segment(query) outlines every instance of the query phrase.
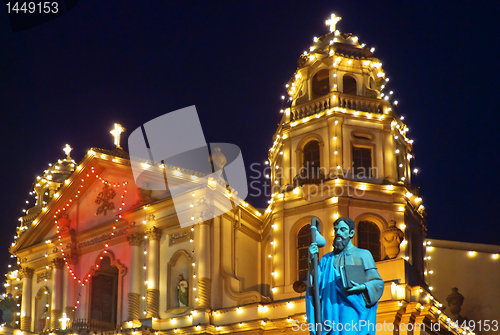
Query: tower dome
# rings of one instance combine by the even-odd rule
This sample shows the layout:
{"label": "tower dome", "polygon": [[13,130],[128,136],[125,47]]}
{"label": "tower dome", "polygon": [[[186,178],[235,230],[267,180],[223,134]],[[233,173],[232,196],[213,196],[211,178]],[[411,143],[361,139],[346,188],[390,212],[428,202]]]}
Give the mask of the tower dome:
{"label": "tower dome", "polygon": [[[315,37],[309,49],[299,56],[297,69],[285,86],[291,102],[290,107],[282,110],[283,115],[278,129],[274,137],[274,145],[269,151],[269,161],[273,167],[272,171],[274,192],[279,192],[286,185],[300,185],[307,181],[337,179],[364,179],[365,182],[383,184],[411,184],[411,175],[412,141],[407,136],[408,128],[395,111],[396,102],[392,98],[393,92],[388,89],[389,78],[387,78],[380,61],[373,55],[375,50],[360,42],[359,38],[351,33],[343,33],[335,29],[335,25],[330,25],[331,31],[321,37]],[[333,15],[331,19],[326,21],[336,23],[341,19]],[[283,171],[279,168],[286,162],[289,171]],[[291,147],[289,152],[283,149],[288,147],[287,142]],[[316,143],[307,145],[314,139]],[[310,171],[312,166],[315,169],[314,173]]]}
{"label": "tower dome", "polygon": [[[270,216],[270,223],[290,227],[292,239],[307,240],[300,232],[312,217],[317,217],[325,226],[327,239],[331,239],[331,223],[340,217],[348,217],[355,222],[357,232],[353,242],[357,247],[370,250],[376,261],[405,258],[412,265],[419,278],[423,280],[424,267],[423,256],[425,252],[422,247],[426,231],[425,211],[419,193],[419,189],[412,181],[412,174],[417,172],[414,165],[413,141],[407,137],[408,128],[396,112],[397,104],[388,85],[389,81],[379,60],[374,55],[375,49],[367,46],[351,33],[343,33],[330,24],[330,31],[322,36],[313,38],[313,44],[299,56],[297,69],[285,86],[289,97],[290,106],[282,110],[282,117],[273,139],[273,145],[268,151],[269,178],[271,182],[271,193],[270,206],[266,211]],[[291,254],[291,284],[307,272],[306,251],[296,255]],[[339,17],[333,16],[328,22],[338,23]],[[381,243],[388,236],[392,243]]]}
{"label": "tower dome", "polygon": [[42,175],[38,176],[34,182],[33,188],[36,195],[36,201],[34,206],[24,211],[25,215],[19,218],[20,224],[16,229],[17,233],[16,239],[26,232],[33,222],[44,209],[54,196],[57,191],[76,169],[76,162],[69,156],[72,148],[67,144],[63,150],[66,154],[66,158],[58,160],[55,164],[49,164],[47,168]]}

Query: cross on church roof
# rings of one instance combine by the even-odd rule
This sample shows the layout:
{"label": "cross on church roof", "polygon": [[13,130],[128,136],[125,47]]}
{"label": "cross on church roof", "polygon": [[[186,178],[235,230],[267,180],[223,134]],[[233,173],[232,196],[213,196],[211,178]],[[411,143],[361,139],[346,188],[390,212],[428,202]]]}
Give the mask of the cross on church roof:
{"label": "cross on church roof", "polygon": [[331,14],[331,15],[330,19],[326,20],[325,22],[327,26],[330,26],[330,32],[334,32],[336,30],[335,28],[337,23],[342,19],[341,17],[337,17],[335,14]]}
{"label": "cross on church roof", "polygon": [[121,133],[125,131],[125,127],[124,129],[120,124],[116,123],[114,125],[114,129],[111,131],[109,132],[113,135],[114,139],[114,144],[115,144],[117,148],[121,148],[120,143],[120,141]]}
{"label": "cross on church roof", "polygon": [[64,148],[63,149],[63,150],[67,156],[68,161],[69,160],[71,159],[70,154],[70,152],[74,149],[68,144],[66,144]]}

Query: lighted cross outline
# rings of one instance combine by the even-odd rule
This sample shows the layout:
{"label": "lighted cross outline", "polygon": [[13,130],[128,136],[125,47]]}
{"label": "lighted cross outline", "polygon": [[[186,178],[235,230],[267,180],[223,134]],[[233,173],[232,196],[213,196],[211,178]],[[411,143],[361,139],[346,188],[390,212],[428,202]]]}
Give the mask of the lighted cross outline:
{"label": "lighted cross outline", "polygon": [[325,21],[326,25],[329,26],[330,26],[330,32],[334,32],[336,30],[335,27],[338,22],[342,19],[341,17],[337,17],[335,14],[331,14],[331,18]]}
{"label": "lighted cross outline", "polygon": [[66,144],[64,148],[63,149],[63,150],[67,156],[67,160],[68,159],[72,158],[70,156],[70,152],[74,149],[68,144]]}
{"label": "lighted cross outline", "polygon": [[62,322],[62,328],[64,331],[67,327],[68,321],[72,320],[69,318],[68,318],[66,313],[63,313],[63,317],[58,320],[61,322]]}
{"label": "lighted cross outline", "polygon": [[114,129],[111,131],[109,132],[113,135],[114,139],[114,144],[115,144],[117,148],[121,148],[120,143],[120,141],[121,133],[125,131],[125,127],[124,129],[120,124],[116,123],[114,125]]}

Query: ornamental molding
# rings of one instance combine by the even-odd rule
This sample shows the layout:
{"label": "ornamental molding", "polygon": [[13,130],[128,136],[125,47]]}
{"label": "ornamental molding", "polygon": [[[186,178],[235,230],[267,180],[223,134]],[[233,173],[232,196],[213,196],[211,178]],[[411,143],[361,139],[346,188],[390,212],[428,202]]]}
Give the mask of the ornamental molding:
{"label": "ornamental molding", "polygon": [[19,270],[19,275],[20,273],[21,278],[32,278],[33,276],[34,270],[26,267],[27,268],[21,268],[23,269]]}
{"label": "ornamental molding", "polygon": [[93,266],[90,269],[89,273],[90,277],[94,276],[97,271],[99,271],[100,265],[103,257],[108,257],[110,260],[110,265],[111,267],[115,267],[118,269],[118,273],[121,278],[126,275],[127,271],[127,267],[119,261],[111,251],[107,250],[105,250],[98,255],[95,261],[95,264],[99,264],[99,267]]}
{"label": "ornamental molding", "polygon": [[146,231],[146,234],[150,240],[160,240],[162,232],[161,230],[156,227],[152,227]]}
{"label": "ornamental molding", "polygon": [[100,243],[104,241],[111,240],[111,239],[125,234],[127,230],[127,228],[122,228],[124,229],[116,230],[111,233],[100,235],[102,236],[95,237],[89,240],[87,240],[77,244],[77,248],[82,248],[93,245],[93,244]]}
{"label": "ornamental molding", "polygon": [[173,233],[169,235],[169,246],[172,246],[183,242],[188,241],[194,238],[194,234],[192,230],[189,228],[190,229],[186,229],[179,232]]}
{"label": "ornamental molding", "polygon": [[48,280],[47,281],[51,279],[51,270],[48,270],[37,274],[37,283],[44,281]]}
{"label": "ornamental molding", "polygon": [[98,195],[95,201],[100,206],[97,208],[96,215],[98,215],[102,212],[105,216],[106,215],[108,210],[112,210],[116,207],[114,207],[114,203],[109,200],[113,199],[116,195],[116,193],[114,189],[110,187],[109,186],[108,184],[104,184],[103,189]]}
{"label": "ornamental molding", "polygon": [[54,267],[58,269],[62,269],[65,264],[64,260],[61,258],[56,258],[52,260],[52,263]]}
{"label": "ornamental molding", "polygon": [[128,241],[130,246],[140,246],[142,242],[144,239],[144,234],[142,233],[134,233],[130,235],[127,238]]}

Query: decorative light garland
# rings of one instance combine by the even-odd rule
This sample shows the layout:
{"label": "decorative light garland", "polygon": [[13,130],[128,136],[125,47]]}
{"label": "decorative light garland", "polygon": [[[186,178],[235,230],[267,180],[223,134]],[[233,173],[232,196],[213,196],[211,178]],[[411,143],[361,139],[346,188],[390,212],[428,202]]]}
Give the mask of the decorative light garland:
{"label": "decorative light garland", "polygon": [[276,229],[278,229],[278,226],[275,222],[271,227],[271,239],[272,237],[270,254],[267,256],[272,259],[271,260],[271,291],[273,295],[277,292],[277,288],[275,287],[276,281],[275,282],[275,277],[277,277],[277,272],[275,268],[275,258],[276,242],[274,234]]}
{"label": "decorative light garland", "polygon": [[[78,278],[76,274],[70,265],[62,241],[62,237],[59,224],[58,223],[58,215],[69,209],[72,204],[76,202],[71,197],[66,204],[61,208],[56,211],[54,216],[55,222],[57,228],[56,231],[59,244],[63,258],[63,260],[69,273],[74,280],[83,286],[87,284],[91,275],[92,270],[87,273],[84,277]],[[82,192],[86,178],[93,176],[109,187],[118,188],[123,187],[123,192],[121,196],[121,203],[118,209],[119,213],[122,212],[125,206],[124,198],[127,191],[126,187],[129,183],[127,181],[119,183],[111,183],[104,179],[102,177],[95,173],[95,168],[92,166],[84,178],[81,179],[81,183],[78,188],[78,190],[74,196],[74,198],[79,198]],[[104,249],[101,254],[105,254],[108,252],[109,244],[107,241],[104,245]],[[115,235],[116,225],[113,225],[109,240]],[[80,302],[79,298],[74,306],[75,309],[77,309]],[[118,222],[122,215],[118,213],[115,222]],[[94,266],[95,269],[100,268],[99,261]],[[99,260],[103,259],[103,255],[100,255]]]}

